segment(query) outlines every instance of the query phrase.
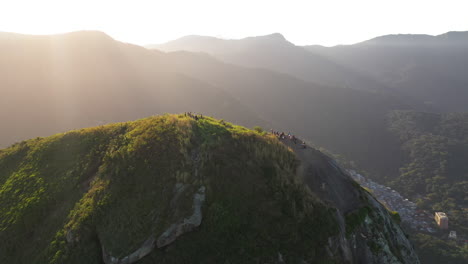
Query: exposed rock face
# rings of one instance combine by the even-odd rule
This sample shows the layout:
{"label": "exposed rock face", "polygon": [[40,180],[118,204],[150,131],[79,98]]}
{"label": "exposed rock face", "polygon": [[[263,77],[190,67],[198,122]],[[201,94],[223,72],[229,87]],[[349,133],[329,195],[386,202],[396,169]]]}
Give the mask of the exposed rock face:
{"label": "exposed rock face", "polygon": [[327,245],[330,256],[339,256],[344,263],[399,263],[418,264],[419,260],[411,244],[398,224],[394,222],[386,209],[373,197],[352,180],[345,170],[341,169],[335,161],[319,151],[312,148],[304,149],[288,140],[282,141],[295,151],[296,155],[301,162],[298,173],[310,190],[326,202],[337,208],[336,218],[340,228],[340,234],[335,237],[330,237]]}
{"label": "exposed rock face", "polygon": [[205,199],[205,188],[203,185],[194,196],[193,203],[193,207],[194,211],[192,215],[188,218],[184,219],[177,223],[171,225],[158,239],[156,243],[158,248],[166,246],[175,241],[177,238],[185,233],[189,232],[200,225],[202,220],[202,213],[201,208]]}
{"label": "exposed rock face", "polygon": [[[181,220],[173,224],[156,239],[153,234],[142,244],[143,245],[131,254],[122,258],[112,257],[105,249],[103,245],[102,247],[103,261],[107,264],[131,264],[136,262],[151,253],[156,248],[161,248],[174,242],[177,238],[186,233],[192,231],[201,224],[203,216],[202,215],[202,207],[205,200],[205,187],[202,185],[194,195],[193,202],[193,214],[189,217]],[[175,189],[176,193],[171,203],[172,206],[176,202],[181,193],[186,189],[187,185],[177,184]]]}
{"label": "exposed rock face", "polygon": [[127,256],[120,259],[112,256],[107,252],[106,251],[102,245],[103,259],[104,263],[109,264],[129,264],[134,263],[147,255],[153,251],[155,247],[154,248],[154,243],[155,241],[154,236],[150,236],[143,244],[142,246],[131,254]]}
{"label": "exposed rock face", "polygon": [[[370,263],[419,263],[418,258],[411,244],[400,227],[392,221],[386,209],[374,198],[370,194],[367,197],[374,211],[366,217],[364,223],[357,232],[361,232],[361,237],[365,238],[375,244],[366,243],[367,247],[367,254],[367,258],[373,262]],[[371,237],[363,236],[367,232]]]}

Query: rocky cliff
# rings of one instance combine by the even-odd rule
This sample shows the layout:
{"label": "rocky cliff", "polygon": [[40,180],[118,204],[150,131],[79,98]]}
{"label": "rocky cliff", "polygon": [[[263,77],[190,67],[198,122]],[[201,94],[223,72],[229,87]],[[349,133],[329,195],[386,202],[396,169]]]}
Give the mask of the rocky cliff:
{"label": "rocky cliff", "polygon": [[345,263],[420,263],[415,253],[405,234],[397,223],[392,219],[396,218],[391,214],[369,193],[352,180],[345,170],[341,169],[334,160],[315,149],[311,148],[305,149],[289,140],[282,141],[293,150],[300,161],[298,172],[299,177],[303,180],[304,184],[325,203],[336,209],[336,220],[339,225],[339,234],[334,237],[330,237],[327,249],[333,255],[339,255]]}

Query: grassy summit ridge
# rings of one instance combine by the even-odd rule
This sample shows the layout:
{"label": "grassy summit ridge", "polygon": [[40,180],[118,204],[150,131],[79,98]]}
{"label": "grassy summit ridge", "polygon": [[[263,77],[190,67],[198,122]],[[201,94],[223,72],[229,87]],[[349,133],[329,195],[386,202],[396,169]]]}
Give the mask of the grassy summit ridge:
{"label": "grassy summit ridge", "polygon": [[102,248],[115,257],[121,258],[135,251],[151,235],[158,236],[173,223],[192,214],[193,194],[203,185],[206,189],[206,201],[202,206],[203,218],[201,226],[194,231],[183,235],[167,247],[157,249],[137,263],[212,263],[273,262],[280,252],[286,261],[334,261],[327,256],[323,246],[329,236],[336,235],[338,231],[333,209],[324,205],[296,178],[297,161],[293,153],[273,136],[210,118],[204,118],[197,121],[183,115],[163,115],[134,121],[78,130],[43,138],[37,138],[22,142],[0,151],[0,263],[102,263]]}

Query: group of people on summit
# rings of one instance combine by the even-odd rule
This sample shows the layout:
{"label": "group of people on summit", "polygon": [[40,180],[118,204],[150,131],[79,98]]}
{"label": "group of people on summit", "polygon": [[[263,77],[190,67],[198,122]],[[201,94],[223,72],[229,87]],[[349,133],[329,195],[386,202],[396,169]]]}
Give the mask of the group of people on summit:
{"label": "group of people on summit", "polygon": [[196,120],[197,122],[199,119],[203,119],[203,115],[202,114],[198,114],[200,115],[190,112],[186,112],[185,111],[184,116],[186,116],[190,117]]}
{"label": "group of people on summit", "polygon": [[[271,128],[271,133],[278,137],[278,139],[282,140],[287,139],[291,140],[294,144],[297,144],[298,140],[298,138],[290,133],[287,134],[287,135],[283,132],[275,131],[272,129]],[[302,141],[301,146],[302,148],[306,148],[306,144],[305,141]]]}
{"label": "group of people on summit", "polygon": [[[288,139],[292,141],[295,144],[299,143],[298,142],[298,138],[290,133],[289,132],[286,136],[285,132],[273,131],[275,130],[271,129],[270,132],[274,135],[280,140]],[[197,122],[199,119],[203,119],[203,115],[190,112],[184,112],[184,116],[194,118]],[[305,149],[306,148],[306,144],[305,141],[302,141],[301,145],[300,143],[301,148]]]}

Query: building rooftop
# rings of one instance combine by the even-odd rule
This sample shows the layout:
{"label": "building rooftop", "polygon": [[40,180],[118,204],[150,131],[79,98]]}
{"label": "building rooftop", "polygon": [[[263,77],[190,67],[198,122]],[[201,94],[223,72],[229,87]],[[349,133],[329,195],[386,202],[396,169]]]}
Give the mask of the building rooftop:
{"label": "building rooftop", "polygon": [[445,213],[443,212],[436,212],[436,215],[439,215],[439,217],[447,217]]}

